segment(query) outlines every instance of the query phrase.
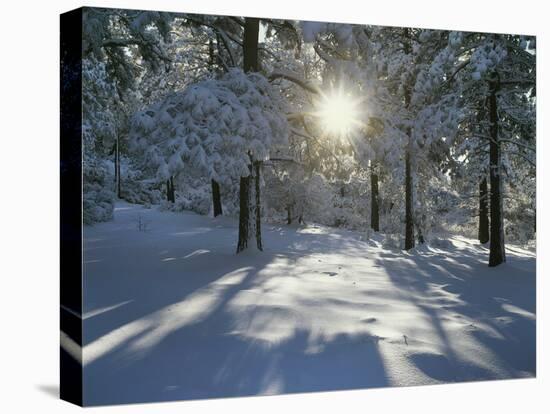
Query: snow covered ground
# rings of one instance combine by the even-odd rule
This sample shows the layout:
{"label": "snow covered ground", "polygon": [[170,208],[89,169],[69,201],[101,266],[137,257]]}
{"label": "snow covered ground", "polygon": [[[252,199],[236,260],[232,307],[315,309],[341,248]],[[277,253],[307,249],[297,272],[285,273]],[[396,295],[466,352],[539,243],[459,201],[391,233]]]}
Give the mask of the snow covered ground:
{"label": "snow covered ground", "polygon": [[237,222],[226,217],[215,219],[190,213],[176,214],[119,202],[116,207],[114,221],[84,228],[84,402],[91,405],[365,388],[372,387],[418,385],[462,381],[528,377],[535,376],[535,253],[512,246],[507,250],[507,263],[495,268],[487,268],[487,249],[472,240],[455,237],[447,248],[424,247],[410,253],[382,248],[381,237],[364,241],[359,233],[316,226],[304,228],[263,225],[265,252],[250,251],[236,256]]}

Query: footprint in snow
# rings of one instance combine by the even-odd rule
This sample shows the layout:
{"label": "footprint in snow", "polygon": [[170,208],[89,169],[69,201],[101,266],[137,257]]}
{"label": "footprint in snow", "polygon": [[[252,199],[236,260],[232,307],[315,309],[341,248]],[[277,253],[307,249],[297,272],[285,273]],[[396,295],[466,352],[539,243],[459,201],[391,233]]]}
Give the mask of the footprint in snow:
{"label": "footprint in snow", "polygon": [[331,277],[335,276],[339,273],[335,272],[330,272],[326,271],[321,273],[326,274],[330,276]]}
{"label": "footprint in snow", "polygon": [[361,322],[366,323],[372,323],[377,322],[377,319],[374,317],[368,317],[370,318],[365,318],[361,320]]}

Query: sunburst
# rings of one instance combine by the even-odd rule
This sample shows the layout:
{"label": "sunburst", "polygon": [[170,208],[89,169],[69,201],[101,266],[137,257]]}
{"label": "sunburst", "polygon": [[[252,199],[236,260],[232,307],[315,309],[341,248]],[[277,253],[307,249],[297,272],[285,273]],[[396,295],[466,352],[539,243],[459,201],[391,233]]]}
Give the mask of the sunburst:
{"label": "sunburst", "polygon": [[351,134],[363,125],[361,118],[360,105],[363,100],[354,97],[352,93],[346,92],[342,86],[326,94],[322,93],[319,100],[314,104],[318,108],[315,114],[319,119],[323,129],[327,134],[339,137],[344,137]]}

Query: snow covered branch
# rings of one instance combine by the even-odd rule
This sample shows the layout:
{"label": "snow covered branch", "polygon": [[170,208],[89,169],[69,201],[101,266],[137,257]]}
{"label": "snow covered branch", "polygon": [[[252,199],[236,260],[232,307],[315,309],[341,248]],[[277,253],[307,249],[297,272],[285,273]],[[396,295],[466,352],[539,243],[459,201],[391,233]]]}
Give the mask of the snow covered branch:
{"label": "snow covered branch", "polygon": [[321,94],[321,90],[316,86],[290,72],[284,71],[273,71],[268,77],[268,81],[273,81],[277,79],[284,79],[296,84],[302,88],[314,94]]}

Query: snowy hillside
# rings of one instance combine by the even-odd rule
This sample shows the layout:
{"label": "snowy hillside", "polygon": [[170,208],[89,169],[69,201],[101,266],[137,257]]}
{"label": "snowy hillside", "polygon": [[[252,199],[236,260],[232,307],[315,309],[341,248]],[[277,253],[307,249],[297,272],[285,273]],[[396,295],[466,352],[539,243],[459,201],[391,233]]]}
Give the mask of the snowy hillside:
{"label": "snowy hillside", "polygon": [[406,386],[460,381],[531,377],[535,375],[535,253],[507,244],[507,262],[497,267],[487,267],[487,249],[474,240],[452,237],[452,244],[417,248],[407,252],[384,249],[380,234],[370,240],[356,232],[320,227],[264,226],[264,253],[251,249],[236,256],[237,221],[226,217],[213,218],[188,212],[175,213],[119,202],[115,207],[113,221],[84,227],[84,402],[90,405],[333,390],[387,386]]}

